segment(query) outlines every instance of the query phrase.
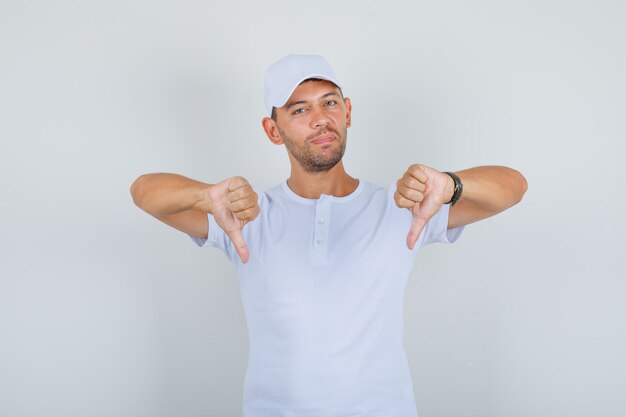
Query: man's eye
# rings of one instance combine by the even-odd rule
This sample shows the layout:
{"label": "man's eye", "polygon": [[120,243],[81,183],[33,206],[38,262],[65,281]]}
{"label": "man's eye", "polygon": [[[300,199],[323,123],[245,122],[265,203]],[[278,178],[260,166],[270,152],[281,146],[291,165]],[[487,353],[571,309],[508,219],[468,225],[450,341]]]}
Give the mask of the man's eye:
{"label": "man's eye", "polygon": [[338,103],[334,100],[330,100],[325,103],[325,104],[329,106],[332,106]]}
{"label": "man's eye", "polygon": [[301,114],[303,113],[305,109],[303,108],[299,108],[295,110],[294,109],[293,114]]}

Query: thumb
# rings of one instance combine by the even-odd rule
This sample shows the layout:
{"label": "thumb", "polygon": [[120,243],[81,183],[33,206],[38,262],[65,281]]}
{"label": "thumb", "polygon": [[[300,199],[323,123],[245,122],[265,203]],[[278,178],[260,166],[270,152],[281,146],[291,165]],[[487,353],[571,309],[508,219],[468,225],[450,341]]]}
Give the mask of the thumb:
{"label": "thumb", "polygon": [[407,247],[411,250],[413,250],[418,239],[427,222],[422,218],[414,215],[412,224],[407,236],[407,241],[406,239]]}
{"label": "thumb", "polygon": [[233,243],[239,256],[243,263],[246,263],[249,259],[249,250],[246,243],[243,238],[241,233],[241,229],[237,228],[226,232],[230,239]]}

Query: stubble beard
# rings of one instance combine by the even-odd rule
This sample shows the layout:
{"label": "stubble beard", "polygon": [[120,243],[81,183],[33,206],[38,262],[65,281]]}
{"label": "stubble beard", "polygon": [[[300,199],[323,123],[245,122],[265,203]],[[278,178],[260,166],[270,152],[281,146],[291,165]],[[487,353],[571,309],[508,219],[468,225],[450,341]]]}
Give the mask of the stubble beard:
{"label": "stubble beard", "polygon": [[[285,132],[278,128],[288,152],[295,158],[305,171],[312,173],[322,173],[330,170],[341,161],[345,152],[347,139],[347,129],[345,129],[342,136],[337,130],[330,128],[325,128],[306,138],[306,141],[301,145],[285,134]],[[331,132],[336,135],[336,139],[339,143],[339,148],[335,148],[330,155],[327,150],[322,149],[316,153],[314,150],[315,145],[311,143],[311,139]],[[332,141],[329,145],[333,146],[335,145]]]}

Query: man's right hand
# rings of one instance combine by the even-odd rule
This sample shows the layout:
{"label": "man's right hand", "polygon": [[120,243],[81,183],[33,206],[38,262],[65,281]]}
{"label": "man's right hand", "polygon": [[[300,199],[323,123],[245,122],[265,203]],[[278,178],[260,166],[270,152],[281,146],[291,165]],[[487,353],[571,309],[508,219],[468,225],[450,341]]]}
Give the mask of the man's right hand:
{"label": "man's right hand", "polygon": [[260,212],[260,208],[258,204],[258,195],[252,188],[246,179],[240,176],[236,176],[213,185],[208,191],[208,198],[210,202],[211,211],[217,223],[229,237],[233,243],[242,262],[246,263],[249,259],[249,251],[241,233],[243,226],[257,217]]}

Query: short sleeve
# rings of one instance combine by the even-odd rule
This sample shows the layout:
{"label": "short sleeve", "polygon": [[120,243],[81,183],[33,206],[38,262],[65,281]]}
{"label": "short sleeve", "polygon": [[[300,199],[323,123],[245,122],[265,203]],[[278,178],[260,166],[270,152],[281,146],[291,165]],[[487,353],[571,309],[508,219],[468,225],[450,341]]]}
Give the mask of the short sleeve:
{"label": "short sleeve", "polygon": [[233,265],[237,266],[240,260],[234,245],[228,236],[217,223],[214,217],[211,213],[207,213],[208,219],[208,234],[207,239],[201,238],[195,236],[189,235],[193,242],[200,247],[214,247],[220,249],[227,257]]}
{"label": "short sleeve", "polygon": [[448,230],[448,222],[450,205],[444,204],[436,214],[430,220],[422,232],[424,236],[421,245],[422,246],[432,243],[438,243],[451,244],[457,241],[461,235],[464,228],[463,226]]}

